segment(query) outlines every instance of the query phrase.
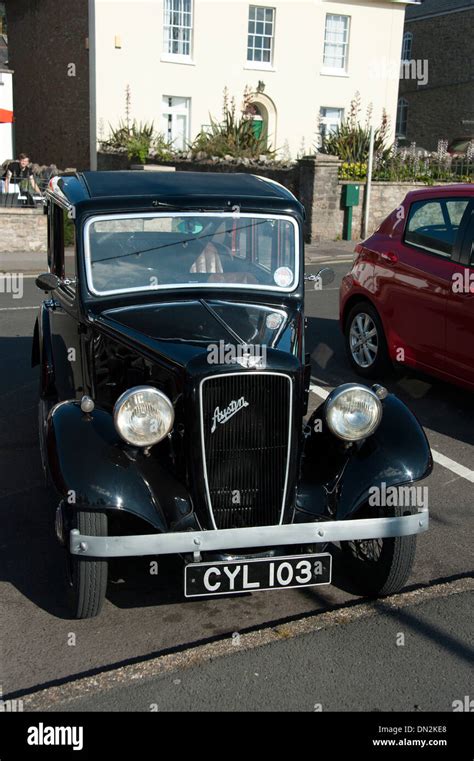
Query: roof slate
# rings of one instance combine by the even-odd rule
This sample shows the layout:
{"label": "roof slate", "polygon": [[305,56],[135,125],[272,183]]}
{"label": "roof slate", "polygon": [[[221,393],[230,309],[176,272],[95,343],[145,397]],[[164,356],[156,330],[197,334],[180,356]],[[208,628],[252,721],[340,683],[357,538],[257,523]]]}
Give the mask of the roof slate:
{"label": "roof slate", "polygon": [[408,21],[431,15],[443,14],[450,11],[463,10],[474,10],[474,0],[425,0],[419,5],[413,5],[407,6],[405,19]]}

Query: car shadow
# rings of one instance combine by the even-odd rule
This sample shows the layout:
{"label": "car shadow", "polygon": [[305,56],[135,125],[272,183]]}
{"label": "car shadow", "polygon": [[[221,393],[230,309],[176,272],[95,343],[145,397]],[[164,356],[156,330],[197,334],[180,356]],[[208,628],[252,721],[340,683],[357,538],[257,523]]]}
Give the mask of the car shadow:
{"label": "car shadow", "polygon": [[319,317],[307,317],[306,344],[311,356],[312,376],[319,385],[331,388],[345,382],[357,382],[369,385],[375,382],[381,383],[405,402],[418,418],[422,425],[431,430],[465,443],[474,444],[474,430],[472,424],[472,418],[474,411],[474,395],[469,391],[405,367],[394,368],[388,375],[372,381],[362,378],[355,373],[350,365],[346,356],[343,339],[338,320]]}

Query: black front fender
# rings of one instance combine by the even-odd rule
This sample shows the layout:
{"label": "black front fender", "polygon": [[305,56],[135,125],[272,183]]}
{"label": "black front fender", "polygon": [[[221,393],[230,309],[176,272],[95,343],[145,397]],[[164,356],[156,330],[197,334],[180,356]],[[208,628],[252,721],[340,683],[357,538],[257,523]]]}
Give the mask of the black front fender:
{"label": "black front fender", "polygon": [[42,397],[57,398],[57,393],[55,385],[55,378],[49,309],[43,301],[40,311],[35,323],[32,346],[31,359],[31,363],[32,367],[40,364],[40,392]]}
{"label": "black front fender", "polygon": [[130,513],[145,520],[158,531],[168,531],[171,526],[191,516],[193,512],[191,499],[186,489],[159,461],[153,453],[147,457],[140,451],[132,451],[126,447],[116,431],[111,413],[97,407],[89,416],[81,412],[79,401],[66,401],[55,406],[48,417],[46,438],[49,468],[53,482],[67,508],[101,510]]}
{"label": "black front fender", "polygon": [[306,513],[331,516],[341,519],[347,518],[368,501],[370,487],[390,487],[413,483],[426,477],[431,472],[433,465],[430,447],[423,429],[415,416],[403,402],[393,395],[389,395],[383,402],[383,417],[377,431],[360,445],[353,445],[348,449],[330,433],[323,421],[322,430],[318,430],[317,421],[321,419],[322,406],[315,410],[308,423],[309,434],[306,444],[302,471],[303,475],[298,503],[300,509]]}

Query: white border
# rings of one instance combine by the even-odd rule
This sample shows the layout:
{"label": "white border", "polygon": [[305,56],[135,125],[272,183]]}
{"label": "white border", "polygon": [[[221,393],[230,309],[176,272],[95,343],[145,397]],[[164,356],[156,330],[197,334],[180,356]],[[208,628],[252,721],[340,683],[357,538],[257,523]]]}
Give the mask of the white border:
{"label": "white border", "polygon": [[[300,275],[300,241],[298,224],[292,216],[281,214],[240,213],[237,215],[233,212],[178,212],[174,211],[159,213],[125,213],[96,215],[88,219],[84,226],[84,246],[87,286],[90,293],[97,296],[103,296],[139,292],[156,292],[165,290],[198,289],[203,290],[211,289],[268,291],[278,293],[292,293],[299,287]],[[170,283],[153,287],[148,286],[99,291],[93,287],[93,278],[91,266],[91,255],[89,233],[90,226],[96,222],[109,220],[197,217],[219,217],[223,219],[241,218],[277,220],[282,220],[292,222],[295,232],[295,285],[286,288],[274,286],[228,283],[202,283],[180,284]]]}
{"label": "white border", "polygon": [[208,481],[206,451],[205,447],[202,390],[204,383],[212,379],[219,378],[225,378],[233,376],[275,376],[282,377],[288,380],[290,387],[289,421],[288,428],[288,438],[287,457],[283,496],[279,523],[274,525],[282,525],[284,514],[287,491],[290,459],[291,451],[291,433],[293,418],[293,384],[291,376],[284,373],[269,371],[257,371],[247,373],[243,372],[223,373],[217,374],[204,378],[201,382],[199,388],[200,421],[201,433],[201,443],[203,462],[203,468],[206,494],[211,520],[213,525],[213,529],[219,530],[215,522]]}

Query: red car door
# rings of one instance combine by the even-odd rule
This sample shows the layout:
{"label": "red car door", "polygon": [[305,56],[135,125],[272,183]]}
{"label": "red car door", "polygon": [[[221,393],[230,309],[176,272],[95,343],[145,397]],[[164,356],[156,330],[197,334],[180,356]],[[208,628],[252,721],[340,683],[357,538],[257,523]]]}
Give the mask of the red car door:
{"label": "red car door", "polygon": [[447,199],[436,194],[428,196],[424,195],[420,199],[414,198],[407,211],[407,220],[403,233],[390,250],[379,255],[375,271],[379,296],[384,303],[385,327],[391,355],[394,359],[422,369],[443,371],[445,367],[446,339],[446,312],[448,295],[451,291],[452,277],[456,265],[452,257],[459,226],[452,224],[447,207]]}
{"label": "red car door", "polygon": [[448,297],[447,306],[447,332],[446,336],[447,344],[446,371],[456,379],[474,386],[474,199],[470,204],[465,212],[461,229],[462,239],[460,247],[460,260],[455,269],[451,291]]}

